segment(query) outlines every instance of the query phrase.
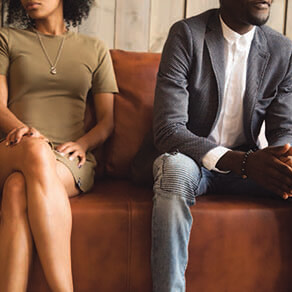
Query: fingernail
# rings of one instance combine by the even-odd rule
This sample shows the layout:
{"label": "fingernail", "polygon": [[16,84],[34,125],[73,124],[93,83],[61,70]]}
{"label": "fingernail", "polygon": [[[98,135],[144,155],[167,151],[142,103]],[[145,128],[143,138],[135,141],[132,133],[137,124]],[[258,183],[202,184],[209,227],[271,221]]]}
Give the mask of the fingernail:
{"label": "fingernail", "polygon": [[9,142],[6,142],[5,145],[8,146],[9,146]]}
{"label": "fingernail", "polygon": [[66,155],[62,152],[59,152],[61,156],[65,156]]}
{"label": "fingernail", "polygon": [[79,170],[82,166],[80,163],[78,166]]}
{"label": "fingernail", "polygon": [[75,160],[74,159],[74,158],[70,156],[69,159],[71,161]]}

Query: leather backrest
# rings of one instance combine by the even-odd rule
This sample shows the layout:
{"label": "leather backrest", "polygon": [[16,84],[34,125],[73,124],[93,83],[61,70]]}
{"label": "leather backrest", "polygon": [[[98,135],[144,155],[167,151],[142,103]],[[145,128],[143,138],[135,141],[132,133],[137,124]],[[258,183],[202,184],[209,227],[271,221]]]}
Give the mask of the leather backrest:
{"label": "leather backrest", "polygon": [[112,50],[111,53],[114,68],[119,89],[119,94],[115,95],[114,113],[115,125],[113,133],[105,147],[106,154],[105,167],[107,175],[118,177],[128,177],[131,162],[138,150],[146,134],[152,126],[152,118],[154,95],[156,81],[156,77],[160,60],[160,54],[154,53],[148,53],[128,52],[120,50]]}

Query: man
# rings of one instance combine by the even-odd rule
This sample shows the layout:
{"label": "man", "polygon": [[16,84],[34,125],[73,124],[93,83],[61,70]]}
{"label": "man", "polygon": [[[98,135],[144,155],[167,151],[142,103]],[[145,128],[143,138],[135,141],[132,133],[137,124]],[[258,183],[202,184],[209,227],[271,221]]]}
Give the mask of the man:
{"label": "man", "polygon": [[[192,221],[190,206],[195,203],[195,197],[209,192],[216,193],[250,194],[278,196],[286,199],[292,195],[292,169],[290,144],[292,140],[292,69],[291,64],[292,44],[288,39],[264,25],[269,17],[272,0],[220,0],[220,9],[210,10],[200,15],[176,23],[171,29],[163,51],[157,82],[154,109],[154,133],[155,145],[161,153],[165,153],[154,161],[154,190],[152,260],[153,292],[178,292],[185,291],[185,273],[188,257],[188,244]],[[264,120],[266,125],[266,136],[270,147],[260,150],[258,136]]]}

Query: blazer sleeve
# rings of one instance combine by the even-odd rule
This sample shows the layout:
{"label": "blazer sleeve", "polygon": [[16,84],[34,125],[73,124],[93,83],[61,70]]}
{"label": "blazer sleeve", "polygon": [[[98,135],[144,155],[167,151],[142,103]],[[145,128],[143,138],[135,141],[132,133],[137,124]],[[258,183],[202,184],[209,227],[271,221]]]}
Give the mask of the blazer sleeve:
{"label": "blazer sleeve", "polygon": [[[167,152],[178,151],[194,159],[198,164],[202,164],[202,157],[210,150],[218,146],[207,138],[198,136],[193,133],[187,128],[188,116],[189,95],[188,88],[188,80],[192,70],[192,66],[196,66],[196,61],[194,57],[193,39],[189,24],[184,21],[180,21],[173,25],[170,31],[162,53],[161,61],[157,78],[154,103],[153,123],[154,141],[156,148],[161,152]],[[197,37],[205,37],[201,32]]]}
{"label": "blazer sleeve", "polygon": [[273,100],[266,113],[266,120],[265,118],[266,126],[266,136],[269,146],[279,146],[288,143],[292,144],[292,45],[291,48],[291,52],[287,70],[286,74],[284,78],[280,84],[279,84],[276,97]]}

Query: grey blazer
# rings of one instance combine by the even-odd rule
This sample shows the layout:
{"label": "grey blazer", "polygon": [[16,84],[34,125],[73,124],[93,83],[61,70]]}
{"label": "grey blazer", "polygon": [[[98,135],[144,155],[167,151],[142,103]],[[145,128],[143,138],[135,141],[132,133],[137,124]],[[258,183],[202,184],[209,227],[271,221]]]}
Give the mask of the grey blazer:
{"label": "grey blazer", "polygon": [[[153,125],[155,146],[161,152],[169,152],[177,150],[191,157],[200,164],[202,158],[208,151],[217,146],[207,138],[217,121],[221,108],[224,85],[224,41],[219,18],[219,11],[214,9],[197,16],[177,22],[171,29],[163,51],[157,79],[157,83],[155,95]],[[282,145],[288,142],[292,144],[292,68],[291,64],[292,42],[285,37],[266,26],[256,28],[249,55],[246,85],[246,90],[244,98],[244,132],[249,149],[258,147],[258,137],[263,121],[266,122],[266,135],[269,145]]]}

